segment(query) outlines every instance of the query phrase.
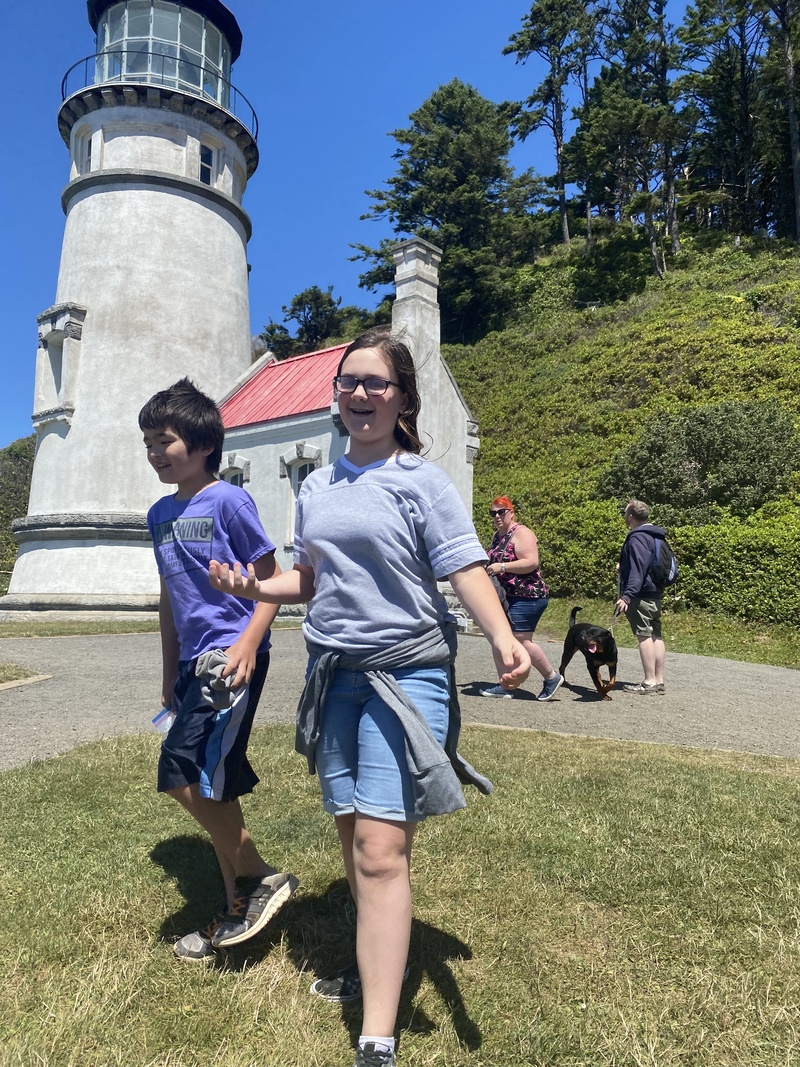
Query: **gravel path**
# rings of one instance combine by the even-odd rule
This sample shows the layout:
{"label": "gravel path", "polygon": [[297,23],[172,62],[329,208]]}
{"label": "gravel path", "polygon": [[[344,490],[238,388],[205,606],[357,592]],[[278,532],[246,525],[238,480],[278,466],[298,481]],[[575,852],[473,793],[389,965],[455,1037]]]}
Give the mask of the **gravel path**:
{"label": "gravel path", "polygon": [[[492,682],[491,658],[485,641],[468,635],[461,640],[457,669],[464,721],[598,737],[624,739],[800,758],[800,673],[794,670],[691,655],[667,654],[667,695],[642,698],[616,691],[611,702],[597,700],[582,658],[576,655],[567,674],[575,689],[561,689],[554,700],[539,704],[534,698],[540,687],[538,675],[516,699],[479,698],[479,690]],[[103,738],[147,731],[159,704],[160,650],[158,633],[134,635],[16,639],[0,639],[0,662],[15,663],[52,678],[0,691],[0,730],[4,740],[0,770],[60,754],[75,746]],[[256,723],[292,722],[305,668],[304,642],[298,630],[279,630],[274,633],[272,665]],[[618,683],[635,682],[642,676],[637,651],[621,649]],[[562,643],[541,637],[551,663],[558,664]]]}

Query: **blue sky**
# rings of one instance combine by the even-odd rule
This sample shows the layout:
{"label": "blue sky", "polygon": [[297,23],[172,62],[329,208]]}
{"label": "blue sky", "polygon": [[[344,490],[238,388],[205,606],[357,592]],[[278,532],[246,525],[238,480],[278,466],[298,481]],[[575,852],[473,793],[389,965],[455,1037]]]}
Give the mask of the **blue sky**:
{"label": "blue sky", "polygon": [[[396,169],[391,156],[396,144],[387,132],[406,125],[408,117],[438,86],[457,76],[494,101],[525,99],[541,75],[534,61],[520,66],[500,52],[530,6],[527,0],[343,0],[301,0],[226,0],[244,33],[243,53],[233,69],[232,82],[248,97],[259,117],[260,164],[247,189],[244,204],[255,229],[249,246],[251,327],[256,334],[271,317],[281,322],[281,306],[308,285],[332,286],[343,302],[374,306],[374,295],[357,288],[359,264],[348,262],[351,242],[373,244],[390,232],[379,223],[358,220],[370,204],[363,190],[379,188]],[[37,315],[54,302],[64,220],[59,196],[68,179],[69,156],[57,130],[61,79],[71,65],[95,51],[84,0],[1,0],[0,28],[5,46],[4,166],[0,169],[0,276],[4,314],[0,342],[0,447],[31,432]],[[513,150],[514,166],[549,173],[553,168],[551,147],[543,132]]]}

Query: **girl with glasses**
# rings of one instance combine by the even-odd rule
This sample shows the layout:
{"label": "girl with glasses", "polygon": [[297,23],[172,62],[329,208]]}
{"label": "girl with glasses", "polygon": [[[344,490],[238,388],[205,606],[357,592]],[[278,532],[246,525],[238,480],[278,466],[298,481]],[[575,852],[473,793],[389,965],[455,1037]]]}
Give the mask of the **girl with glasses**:
{"label": "girl with glasses", "polygon": [[394,1029],[407,959],[411,921],[410,861],[415,828],[427,815],[442,814],[466,805],[459,781],[470,781],[485,793],[492,789],[455,751],[460,719],[453,672],[457,632],[436,581],[447,579],[490,643],[501,685],[513,690],[524,681],[531,666],[527,651],[514,637],[484,568],[486,556],[454,484],[438,467],[422,458],[417,422],[420,403],[413,360],[407,347],[381,328],[364,333],[345,350],[334,381],[339,412],[349,433],[348,451],[340,460],[307,476],[297,502],[294,569],[270,581],[258,581],[250,568],[211,563],[211,584],[234,594],[272,603],[309,603],[303,629],[309,653],[307,681],[298,710],[298,746],[320,778],[324,807],[336,821],[346,873],[356,908],[356,963],[311,985],[313,992],[338,1003],[363,997],[363,1021],[355,1067],[388,1067],[396,1063]]}
{"label": "girl with glasses", "polygon": [[[495,531],[488,553],[487,573],[500,582],[507,599],[509,618],[514,635],[524,646],[530,657],[532,664],[545,680],[537,701],[549,701],[563,683],[563,677],[551,667],[544,652],[532,639],[537,624],[548,604],[548,590],[541,573],[538,541],[532,530],[517,522],[514,505],[508,496],[493,499],[489,512]],[[498,685],[480,691],[482,696],[500,698],[514,696],[513,692],[504,686]]]}

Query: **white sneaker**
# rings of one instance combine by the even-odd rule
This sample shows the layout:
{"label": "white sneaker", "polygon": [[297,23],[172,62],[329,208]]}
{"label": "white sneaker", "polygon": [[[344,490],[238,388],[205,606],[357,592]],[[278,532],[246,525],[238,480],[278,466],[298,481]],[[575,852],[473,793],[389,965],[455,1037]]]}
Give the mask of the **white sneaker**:
{"label": "white sneaker", "polygon": [[514,693],[505,689],[500,685],[497,685],[490,688],[485,689],[480,692],[480,696],[496,698],[512,698]]}

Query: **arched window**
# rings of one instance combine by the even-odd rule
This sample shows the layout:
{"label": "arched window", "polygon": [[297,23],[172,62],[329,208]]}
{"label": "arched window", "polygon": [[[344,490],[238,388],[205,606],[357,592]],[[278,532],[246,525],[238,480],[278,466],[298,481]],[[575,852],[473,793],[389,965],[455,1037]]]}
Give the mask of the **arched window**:
{"label": "arched window", "polygon": [[246,483],[250,482],[250,461],[240,454],[234,453],[229,453],[224,461],[225,465],[220,472],[221,479],[233,485],[244,488]]}
{"label": "arched window", "polygon": [[293,545],[296,503],[300,491],[305,480],[311,472],[322,465],[322,453],[321,449],[304,441],[300,441],[280,457],[280,477],[288,481],[285,546],[287,549]]}

